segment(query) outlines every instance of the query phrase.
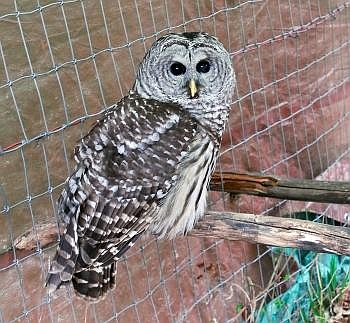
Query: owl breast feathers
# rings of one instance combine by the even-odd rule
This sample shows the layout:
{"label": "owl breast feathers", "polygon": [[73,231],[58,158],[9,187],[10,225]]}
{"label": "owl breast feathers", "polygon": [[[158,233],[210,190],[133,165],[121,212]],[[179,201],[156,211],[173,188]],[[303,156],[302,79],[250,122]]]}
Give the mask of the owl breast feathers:
{"label": "owl breast feathers", "polygon": [[[199,77],[197,82],[187,94],[189,104],[181,105],[176,98],[159,100],[151,97],[135,84],[134,90],[113,107],[91,130],[81,141],[75,151],[76,169],[67,181],[58,203],[58,211],[63,230],[57,252],[52,262],[47,281],[47,285],[50,292],[71,281],[77,294],[91,301],[98,300],[116,285],[116,262],[135,242],[141,234],[147,230],[161,237],[171,238],[189,231],[205,211],[207,186],[215,166],[215,161],[219,148],[223,124],[227,117],[228,103],[227,95],[222,97],[217,104],[208,100],[200,100],[201,90]],[[180,41],[178,46],[187,46],[194,41],[187,36],[173,35],[171,39]],[[193,91],[198,91],[198,97],[194,98]],[[200,37],[207,34],[199,34],[190,38]],[[185,88],[190,82],[184,81]],[[195,75],[188,76],[192,81]],[[217,111],[223,112],[217,117]]]}

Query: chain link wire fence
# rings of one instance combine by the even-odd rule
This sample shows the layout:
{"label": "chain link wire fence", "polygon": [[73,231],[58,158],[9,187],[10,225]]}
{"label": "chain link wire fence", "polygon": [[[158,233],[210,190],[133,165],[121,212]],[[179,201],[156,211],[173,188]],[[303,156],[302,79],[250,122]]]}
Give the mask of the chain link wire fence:
{"label": "chain link wire fence", "polygon": [[[59,290],[55,295],[47,296],[44,286],[46,274],[58,240],[56,203],[64,182],[74,166],[72,156],[73,148],[95,120],[124,95],[132,85],[137,65],[154,40],[165,33],[201,30],[218,36],[231,54],[238,81],[231,114],[223,142],[217,171],[253,171],[290,177],[350,180],[350,1],[322,0],[256,0],[176,1],[164,0],[89,0],[36,0],[3,0],[0,5],[0,322],[239,322],[251,314],[258,318],[263,305],[286,290],[299,270],[289,257],[281,257],[275,262],[268,246],[186,237],[180,237],[173,241],[158,241],[151,237],[142,238],[118,264],[117,288],[98,304],[88,304],[75,297],[70,288]],[[349,211],[346,206],[328,205],[243,196],[239,197],[210,192],[210,209],[287,216],[306,208],[344,223]],[[291,322],[299,316],[297,312],[290,316]]]}

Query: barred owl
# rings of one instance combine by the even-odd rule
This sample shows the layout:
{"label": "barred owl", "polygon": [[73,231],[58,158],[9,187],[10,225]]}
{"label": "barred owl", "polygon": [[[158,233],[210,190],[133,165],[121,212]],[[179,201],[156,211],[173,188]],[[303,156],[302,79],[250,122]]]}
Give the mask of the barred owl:
{"label": "barred owl", "polygon": [[91,301],[98,300],[116,285],[116,262],[146,230],[160,237],[172,238],[189,231],[205,212],[207,187],[215,165],[225,121],[227,120],[235,78],[229,54],[217,39],[205,33],[191,32],[179,34],[169,34],[156,40],[140,64],[134,85],[130,92],[96,123],[75,149],[76,169],[68,179],[58,202],[58,212],[64,228],[57,251],[52,261],[47,280],[47,286],[50,293],[71,281],[77,294]]}

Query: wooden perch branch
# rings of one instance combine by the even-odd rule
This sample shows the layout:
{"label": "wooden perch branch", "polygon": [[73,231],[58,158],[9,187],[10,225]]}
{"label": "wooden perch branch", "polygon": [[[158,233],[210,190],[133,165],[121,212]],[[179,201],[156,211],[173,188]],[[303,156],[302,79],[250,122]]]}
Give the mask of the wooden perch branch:
{"label": "wooden perch branch", "polygon": [[340,227],[312,222],[304,220],[266,216],[258,216],[253,214],[249,214],[226,212],[208,212],[205,218],[197,223],[196,227],[189,233],[190,236],[197,237],[217,238],[231,240],[240,240],[252,243],[258,243],[272,246],[300,248],[306,250],[310,250],[318,252],[323,252],[350,255],[350,229],[345,227]]}
{"label": "wooden perch branch", "polygon": [[[259,216],[250,214],[223,212],[208,212],[205,218],[198,222],[196,226],[188,235],[196,237],[207,237],[231,240],[242,240],[251,243],[257,243],[281,247],[291,247],[320,252],[328,252],[346,255],[350,255],[350,228],[322,224],[304,220],[266,216]],[[350,203],[350,182],[336,182],[309,180],[283,179],[271,176],[265,176],[224,172],[214,174],[210,184],[211,190],[224,191],[239,194],[247,194],[284,199],[310,201],[341,204]],[[15,240],[13,246],[16,251],[16,257],[22,258],[38,247],[38,241],[41,249],[57,241],[57,224],[48,224],[36,226],[36,230],[29,230]],[[9,251],[0,255],[0,269],[6,267],[13,261],[14,253]]]}
{"label": "wooden perch branch", "polygon": [[350,182],[337,182],[300,179],[283,179],[271,176],[266,176],[228,172],[214,173],[210,183],[210,189],[216,191],[223,191],[238,194],[245,194],[291,200],[309,201],[327,203],[350,204]]}
{"label": "wooden perch branch", "polygon": [[[199,221],[193,230],[188,235],[195,237],[201,237],[225,239],[234,241],[239,240],[250,242],[282,247],[292,247],[319,252],[330,252],[340,254],[346,254],[350,255],[350,229],[346,227],[322,224],[310,221],[297,219],[266,216],[262,216],[250,214],[227,212],[207,212],[205,218]],[[28,231],[14,241],[15,250],[29,251],[37,248],[38,239],[42,248],[56,242],[57,236],[57,224],[46,224],[37,226],[35,231],[31,230]]]}

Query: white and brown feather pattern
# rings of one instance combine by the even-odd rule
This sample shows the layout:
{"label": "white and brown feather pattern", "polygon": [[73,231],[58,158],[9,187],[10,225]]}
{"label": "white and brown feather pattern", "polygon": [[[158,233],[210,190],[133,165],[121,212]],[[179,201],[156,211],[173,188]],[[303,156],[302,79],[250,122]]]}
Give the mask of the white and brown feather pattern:
{"label": "white and brown feather pattern", "polygon": [[[131,95],[124,99],[95,126],[76,149],[77,169],[68,181],[59,201],[59,212],[66,226],[66,230],[63,235],[56,256],[53,260],[48,281],[50,289],[56,289],[60,285],[73,279],[75,283],[74,287],[79,289],[79,285],[96,274],[87,273],[103,266],[113,275],[115,274],[109,265],[115,262],[134,243],[141,233],[145,231],[153,221],[163,200],[172,192],[181,174],[179,166],[183,160],[183,168],[192,163],[188,156],[192,149],[202,152],[197,145],[193,146],[193,139],[203,137],[202,130],[191,116],[176,105],[164,104],[141,98],[136,95]],[[87,297],[93,298],[101,295],[88,294]],[[94,292],[105,289],[93,288]],[[79,273],[79,280],[73,278]],[[171,138],[171,142],[162,138]],[[84,280],[82,272],[86,272]]]}
{"label": "white and brown feather pattern", "polygon": [[[98,300],[109,290],[115,286],[116,262],[135,242],[144,231],[149,230],[158,235],[172,238],[176,235],[188,232],[199,218],[204,214],[207,188],[218,151],[224,124],[227,119],[232,92],[235,81],[230,55],[216,38],[203,33],[192,32],[180,34],[168,34],[156,41],[139,66],[133,90],[103,117],[81,141],[75,150],[76,169],[67,181],[58,203],[58,212],[63,228],[57,252],[52,261],[47,281],[48,289],[52,291],[71,281],[77,293],[90,300]],[[189,95],[190,82],[197,84],[197,96]],[[172,68],[174,63],[182,68],[181,73],[173,73]],[[210,68],[203,71],[199,67],[203,62]]]}
{"label": "white and brown feather pattern", "polygon": [[211,175],[215,167],[215,162],[218,148],[203,131],[200,135],[196,136],[189,147],[189,152],[178,164],[176,170],[177,181],[163,202],[150,228],[154,234],[164,237],[173,238],[179,234],[184,234],[191,230],[198,219],[204,215],[206,204],[207,189]]}

